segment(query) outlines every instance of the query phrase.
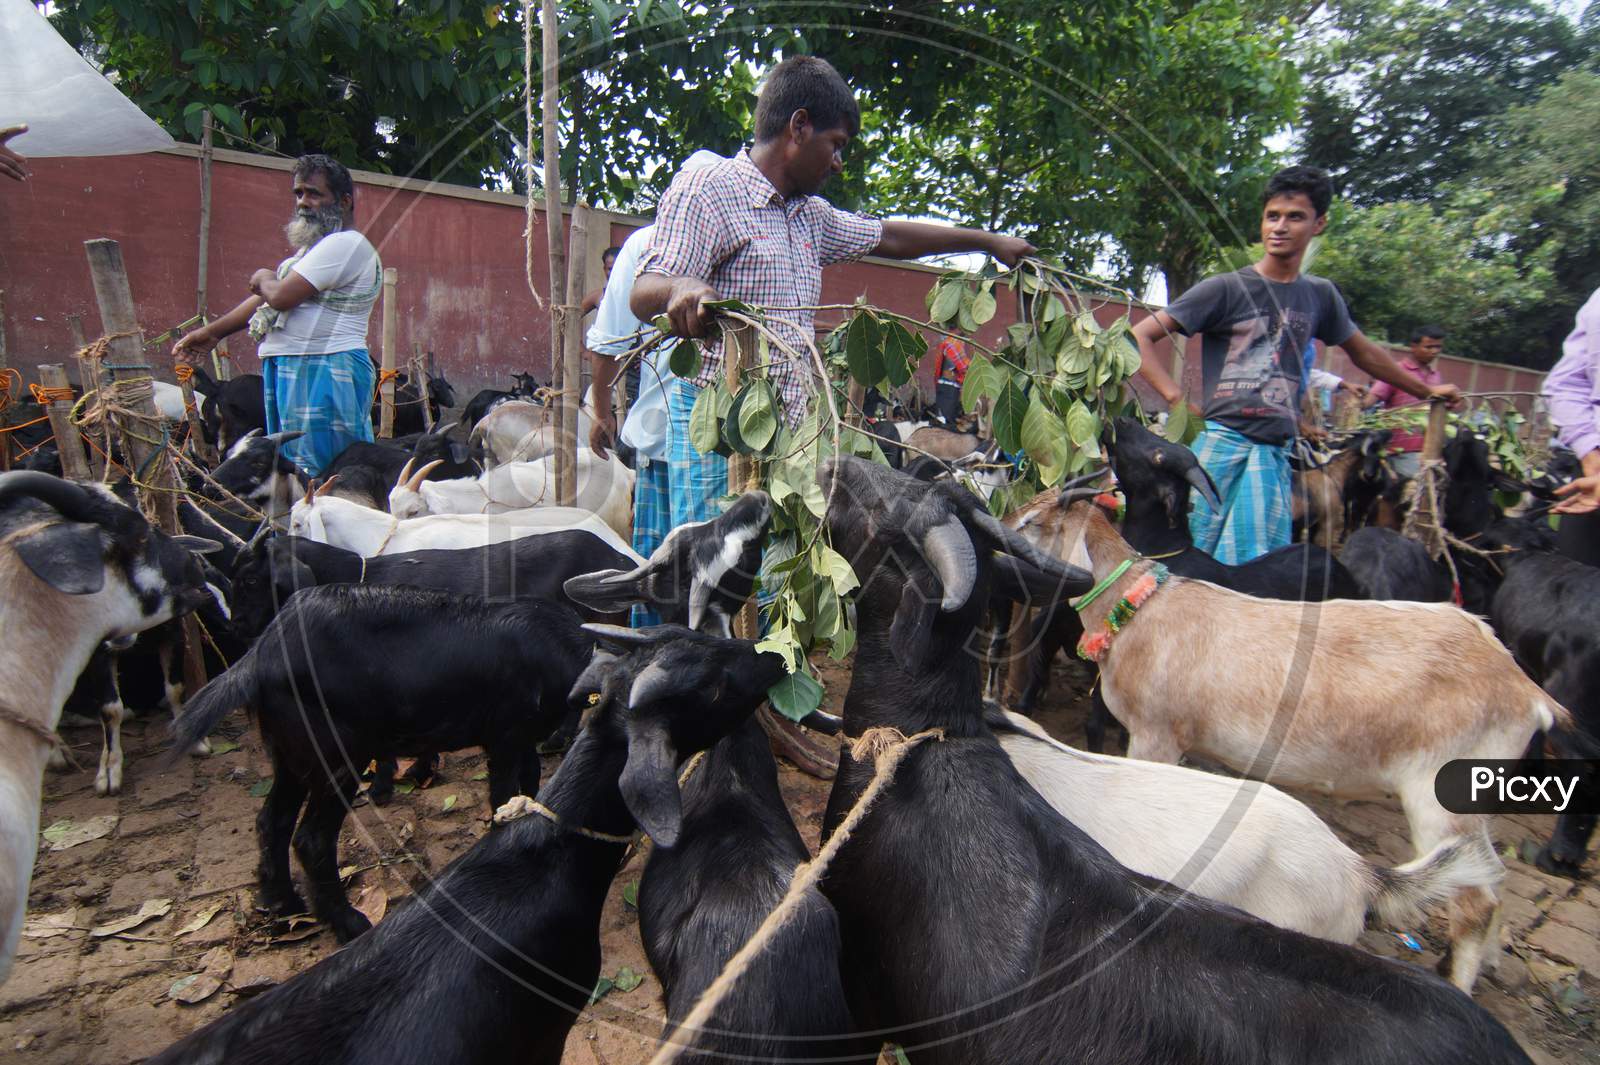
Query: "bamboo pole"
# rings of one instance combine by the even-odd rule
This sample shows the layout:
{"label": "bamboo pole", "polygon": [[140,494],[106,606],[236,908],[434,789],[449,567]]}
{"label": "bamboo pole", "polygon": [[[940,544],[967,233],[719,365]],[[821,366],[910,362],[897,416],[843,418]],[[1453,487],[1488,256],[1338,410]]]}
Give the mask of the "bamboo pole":
{"label": "bamboo pole", "polygon": [[[582,398],[582,319],[576,307],[563,307],[562,370],[563,385],[558,398],[557,485],[557,504],[563,506],[575,506],[577,495],[577,429]],[[567,294],[574,296],[582,291],[588,264],[588,230],[591,210],[586,203],[580,202],[572,210],[568,262]]]}
{"label": "bamboo pole", "polygon": [[383,275],[382,347],[381,356],[380,394],[381,398],[379,437],[392,440],[394,433],[394,413],[395,385],[393,375],[396,365],[397,323],[396,289],[398,282],[398,272],[396,268],[384,268]]}
{"label": "bamboo pole", "polygon": [[[155,425],[159,418],[151,388],[150,367],[144,361],[143,344],[120,246],[116,241],[102,238],[84,242],[110,357],[115,361],[104,368],[112,382],[138,382],[123,396],[128,405]],[[138,485],[142,507],[158,527],[171,534],[181,532],[176,503],[176,473],[170,456],[156,453],[162,444],[125,424],[121,428],[124,452],[132,470],[142,473],[143,484]],[[191,614],[182,619],[184,686],[191,695],[204,686],[206,679],[197,623]]]}
{"label": "bamboo pole", "polygon": [[[567,280],[564,256],[563,214],[560,201],[560,166],[557,130],[559,103],[559,23],[556,0],[541,0],[542,61],[542,92],[541,96],[545,219],[549,265],[551,379],[556,396],[557,429],[560,436],[563,401],[566,391],[579,383],[565,381],[566,362],[563,356],[567,310]],[[566,463],[565,449],[558,444],[554,463],[559,501]]]}
{"label": "bamboo pole", "polygon": [[212,201],[213,114],[208,107],[202,113],[201,151],[199,160],[200,174],[200,210],[196,310],[205,322],[207,313],[208,257]]}
{"label": "bamboo pole", "polygon": [[[81,393],[85,395],[100,388],[102,376],[98,359],[79,356],[76,360],[78,365]],[[83,352],[87,345],[81,315],[69,314],[66,318],[76,352]],[[96,480],[104,479],[108,459],[97,451],[93,451],[89,456],[92,477]]]}
{"label": "bamboo pole", "polygon": [[[81,435],[71,421],[70,413],[75,402],[70,398],[50,399],[45,407],[56,443],[64,477],[74,481],[87,481],[92,477],[85,453]],[[38,370],[41,385],[46,389],[71,391],[70,382],[62,364],[40,365]]]}
{"label": "bamboo pole", "polygon": [[[0,471],[8,471],[12,468],[11,455],[11,433],[2,430],[9,429],[12,419],[10,405],[21,401],[21,396],[8,394],[9,401],[4,408],[0,410]],[[0,376],[9,376],[6,372],[9,367],[4,308],[4,290],[0,288]]]}
{"label": "bamboo pole", "polygon": [[431,409],[431,387],[428,373],[423,361],[421,341],[413,341],[413,353],[412,364],[413,379],[418,382],[418,391],[425,431],[431,433],[435,424]]}
{"label": "bamboo pole", "polygon": [[194,454],[203,465],[214,466],[217,462],[217,457],[212,447],[205,439],[201,417],[192,380],[187,372],[179,380],[188,431],[188,440]]}

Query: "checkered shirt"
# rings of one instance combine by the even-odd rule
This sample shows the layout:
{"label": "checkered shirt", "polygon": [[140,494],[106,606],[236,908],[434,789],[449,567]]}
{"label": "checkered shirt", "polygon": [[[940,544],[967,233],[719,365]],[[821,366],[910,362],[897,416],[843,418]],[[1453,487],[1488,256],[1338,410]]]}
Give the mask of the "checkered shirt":
{"label": "checkered shirt", "polygon": [[[736,157],[676,178],[659,205],[651,246],[641,260],[638,272],[699,278],[710,284],[720,298],[741,300],[761,307],[812,307],[821,301],[821,267],[862,257],[878,245],[882,236],[882,222],[835,208],[819,196],[802,196],[786,201],[743,150]],[[791,424],[803,418],[814,369],[773,351],[768,372]],[[767,314],[771,329],[802,353],[814,333],[814,311],[797,309]],[[701,372],[692,382],[704,388],[724,376],[721,343],[715,339],[706,342]]]}

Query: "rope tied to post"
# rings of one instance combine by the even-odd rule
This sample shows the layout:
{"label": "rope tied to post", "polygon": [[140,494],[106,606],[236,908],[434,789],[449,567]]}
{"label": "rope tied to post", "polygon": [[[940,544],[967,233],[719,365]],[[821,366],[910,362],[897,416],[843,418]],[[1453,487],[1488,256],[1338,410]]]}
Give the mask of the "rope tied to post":
{"label": "rope tied to post", "polygon": [[23,379],[19,371],[14,368],[8,367],[0,369],[0,411],[4,411],[13,405],[13,391],[20,392],[24,383]]}
{"label": "rope tied to post", "polygon": [[140,330],[136,329],[103,335],[87,344],[74,353],[73,359],[81,359],[102,360],[107,353],[111,341],[127,337],[136,337],[140,335]]}
{"label": "rope tied to post", "polygon": [[76,395],[75,390],[70,387],[51,387],[38,384],[29,384],[29,390],[34,400],[42,406],[52,402],[73,400]]}
{"label": "rope tied to post", "polygon": [[785,896],[746,943],[729,960],[715,981],[704,991],[688,1016],[675,1028],[650,1060],[648,1065],[669,1065],[693,1046],[693,1035],[705,1026],[739,978],[743,976],[776,935],[793,917],[809,890],[818,885],[828,867],[895,776],[899,766],[914,748],[930,740],[944,740],[944,729],[935,727],[907,737],[892,727],[876,727],[855,738],[840,735],[839,741],[853,760],[859,762],[871,758],[875,766],[873,778],[816,857],[796,867]]}

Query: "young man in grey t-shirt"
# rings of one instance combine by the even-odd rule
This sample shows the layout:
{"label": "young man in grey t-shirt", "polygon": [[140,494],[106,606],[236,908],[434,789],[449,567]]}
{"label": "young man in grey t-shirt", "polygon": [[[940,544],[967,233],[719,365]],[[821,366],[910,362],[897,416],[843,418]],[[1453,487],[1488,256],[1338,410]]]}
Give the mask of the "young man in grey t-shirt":
{"label": "young man in grey t-shirt", "polygon": [[1289,448],[1298,428],[1298,402],[1304,371],[1302,353],[1313,338],[1344,349],[1359,369],[1419,398],[1441,397],[1460,402],[1455,385],[1427,386],[1400,367],[1354,325],[1339,290],[1328,280],[1299,272],[1309,241],[1324,230],[1333,189],[1325,172],[1296,165],[1274,175],[1265,190],[1261,229],[1264,256],[1251,267],[1208,278],[1184,293],[1166,309],[1136,324],[1133,333],[1142,355],[1141,373],[1170,405],[1184,401],[1182,391],[1155,359],[1154,344],[1164,335],[1201,333],[1205,428],[1194,443],[1195,453],[1216,485],[1222,506],[1216,511],[1197,496],[1189,519],[1195,545],[1226,564],[1237,565],[1290,543],[1292,532]]}

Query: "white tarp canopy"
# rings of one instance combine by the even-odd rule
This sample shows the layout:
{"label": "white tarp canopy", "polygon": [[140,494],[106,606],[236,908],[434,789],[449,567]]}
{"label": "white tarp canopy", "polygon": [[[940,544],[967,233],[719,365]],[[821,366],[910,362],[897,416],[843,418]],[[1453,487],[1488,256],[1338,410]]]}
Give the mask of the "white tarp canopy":
{"label": "white tarp canopy", "polygon": [[37,158],[133,154],[157,150],[174,144],[173,139],[78,54],[29,0],[0,0],[0,125],[0,129],[26,122],[29,131],[12,139],[9,145],[25,156]]}

